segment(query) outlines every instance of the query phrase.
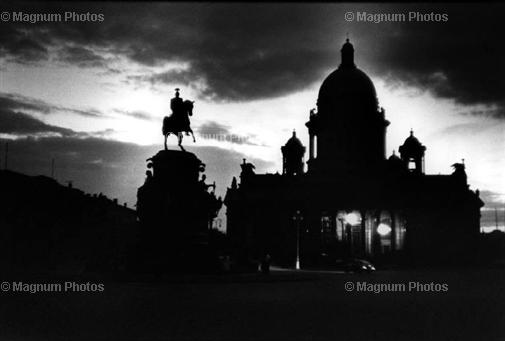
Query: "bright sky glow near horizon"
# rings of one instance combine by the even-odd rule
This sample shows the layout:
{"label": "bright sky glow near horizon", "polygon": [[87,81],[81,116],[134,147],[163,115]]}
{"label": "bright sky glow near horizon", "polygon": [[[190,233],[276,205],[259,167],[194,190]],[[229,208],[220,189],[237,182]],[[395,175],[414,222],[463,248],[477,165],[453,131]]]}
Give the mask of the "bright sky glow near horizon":
{"label": "bright sky glow near horizon", "polygon": [[[103,193],[135,205],[136,188],[143,182],[145,151],[162,148],[161,121],[170,112],[169,103],[176,87],[181,88],[181,97],[196,101],[191,125],[198,135],[195,146],[187,137],[184,144],[204,149],[197,153],[208,165],[208,178],[217,182],[219,194],[223,195],[233,175],[238,175],[242,156],[257,162],[257,172],[281,172],[281,148],[294,128],[304,144],[308,146],[308,135],[305,126],[311,108],[315,107],[320,84],[340,63],[340,48],[348,31],[355,50],[355,63],[374,80],[380,105],[385,108],[388,121],[387,148],[388,156],[402,144],[412,128],[416,137],[427,147],[425,159],[427,174],[452,173],[451,165],[464,159],[471,189],[480,189],[487,208],[505,208],[505,116],[503,96],[493,94],[505,89],[502,81],[493,83],[477,72],[463,72],[470,67],[482,66],[480,61],[471,61],[476,52],[466,56],[460,54],[473,46],[450,36],[461,27],[457,16],[469,16],[467,12],[449,11],[451,29],[437,22],[414,27],[388,23],[380,33],[377,24],[345,23],[342,14],[350,7],[366,7],[366,5],[335,5],[323,4],[307,7],[290,4],[249,6],[250,15],[261,23],[260,31],[248,36],[255,28],[253,19],[241,21],[233,16],[245,18],[247,10],[231,5],[207,6],[203,4],[153,4],[151,10],[137,10],[133,2],[124,8],[111,2],[107,6],[81,3],[78,8],[105,13],[105,22],[74,25],[2,23],[8,29],[0,49],[2,53],[0,70],[1,122],[0,137],[14,139],[38,137],[41,147],[45,138],[60,138],[57,155],[76,153],[76,140],[99,139],[103,146],[118,142],[101,156],[99,146],[88,154],[84,146],[78,151],[84,155],[76,159],[64,159],[65,167],[60,170],[61,177],[72,177],[86,192],[106,188]],[[19,155],[12,162],[13,169],[28,172],[43,172],[42,160],[36,168]],[[191,13],[202,19],[195,26],[169,14],[175,9],[180,10],[184,18]],[[260,18],[270,7],[277,13],[294,10],[289,14],[289,22],[279,21],[275,15]],[[135,160],[127,151],[115,151],[122,143],[139,145]],[[218,135],[239,136],[243,143],[233,143],[204,137]],[[438,40],[454,44],[452,58],[449,52],[437,53]],[[295,18],[303,13],[309,7],[307,25],[297,26]],[[493,88],[479,96],[473,90],[474,82]],[[114,169],[106,185],[95,175]],[[421,47],[415,48],[408,37],[419,37],[420,31],[429,36],[416,41]],[[493,69],[497,76],[505,78],[502,62]],[[414,60],[408,49],[428,52]],[[93,163],[88,175],[83,173],[83,163]],[[42,10],[34,5],[25,5],[24,11]],[[62,5],[54,3],[49,9],[57,12]],[[482,223],[487,226],[495,225],[490,217]],[[265,35],[273,32],[278,33],[278,38]],[[235,163],[230,165],[216,165],[221,162]],[[175,137],[169,141],[175,149]],[[481,44],[486,52],[487,41]],[[286,45],[279,49],[279,41]]]}

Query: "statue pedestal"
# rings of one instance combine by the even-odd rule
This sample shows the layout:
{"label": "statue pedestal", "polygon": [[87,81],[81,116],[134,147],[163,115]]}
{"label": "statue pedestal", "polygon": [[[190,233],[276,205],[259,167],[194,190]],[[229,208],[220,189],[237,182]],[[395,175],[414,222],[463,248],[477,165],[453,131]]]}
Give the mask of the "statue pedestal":
{"label": "statue pedestal", "polygon": [[173,150],[162,150],[148,160],[148,171],[145,183],[138,190],[137,199],[137,213],[141,229],[140,248],[141,253],[145,259],[144,263],[157,268],[161,268],[165,271],[186,266],[196,267],[205,263],[201,254],[205,254],[208,247],[208,232],[213,219],[221,206],[213,193],[209,193],[204,183],[199,181],[200,173],[204,171],[205,165],[192,153]]}
{"label": "statue pedestal", "polygon": [[187,185],[196,184],[199,179],[199,173],[204,171],[205,166],[193,153],[174,150],[161,150],[156,155],[149,159],[152,162],[153,174],[154,179],[165,184],[180,185]]}

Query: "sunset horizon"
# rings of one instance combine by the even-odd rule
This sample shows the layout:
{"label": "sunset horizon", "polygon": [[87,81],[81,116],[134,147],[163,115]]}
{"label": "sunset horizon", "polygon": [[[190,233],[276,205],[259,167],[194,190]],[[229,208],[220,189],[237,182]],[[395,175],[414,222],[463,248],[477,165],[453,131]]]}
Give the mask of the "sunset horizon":
{"label": "sunset horizon", "polygon": [[[503,153],[505,120],[500,84],[492,75],[493,70],[468,72],[468,62],[474,59],[482,69],[492,66],[484,60],[497,57],[491,52],[493,37],[490,30],[468,30],[464,23],[472,18],[472,5],[464,9],[454,5],[443,7],[445,16],[413,22],[397,22],[401,17],[366,17],[378,12],[378,5],[352,4],[293,5],[284,20],[277,20],[287,4],[210,5],[206,4],[155,4],[148,9],[132,2],[120,9],[112,4],[11,4],[15,22],[3,23],[7,29],[2,47],[2,124],[0,130],[1,145],[9,144],[9,169],[29,174],[51,174],[51,160],[55,160],[55,178],[62,183],[72,181],[75,186],[92,193],[101,192],[133,207],[136,202],[136,190],[143,181],[143,160],[162,146],[161,122],[170,112],[169,103],[175,88],[181,88],[181,97],[195,101],[192,123],[197,141],[183,140],[188,149],[197,153],[207,165],[209,178],[217,183],[216,193],[223,196],[244,157],[253,163],[259,172],[281,172],[281,148],[294,130],[304,145],[308,145],[307,122],[310,110],[315,107],[320,84],[339,64],[339,50],[347,36],[355,46],[357,66],[370,75],[376,87],[379,102],[391,124],[388,128],[386,149],[388,158],[409,135],[410,129],[426,147],[426,174],[450,174],[452,164],[464,159],[471,189],[479,189],[484,202],[482,226],[488,230],[495,225],[495,209],[499,210],[499,226],[504,229],[505,190]],[[408,20],[413,6],[419,12],[434,13],[439,6],[390,4],[379,8],[390,13],[404,14]],[[43,22],[44,17],[23,17],[22,13],[47,13],[51,11],[62,15],[62,22]],[[334,20],[344,16],[344,12],[357,13],[353,21]],[[260,23],[260,29],[245,40],[243,34]],[[167,140],[171,148],[177,148],[176,137]],[[87,18],[71,15],[65,13],[87,13]],[[452,31],[463,29],[456,40]],[[493,10],[481,15],[493,18]],[[219,20],[223,15],[231,18],[225,22]],[[296,26],[303,16],[304,26]],[[481,41],[476,49],[471,41]],[[166,34],[177,29],[178,35]],[[428,31],[438,36],[433,40]]]}

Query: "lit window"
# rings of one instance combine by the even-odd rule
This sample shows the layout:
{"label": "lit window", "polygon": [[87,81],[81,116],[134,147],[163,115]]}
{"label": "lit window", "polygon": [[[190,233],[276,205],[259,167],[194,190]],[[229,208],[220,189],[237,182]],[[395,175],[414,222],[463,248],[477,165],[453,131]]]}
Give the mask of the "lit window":
{"label": "lit window", "polygon": [[414,160],[410,160],[408,164],[408,169],[410,170],[414,170],[416,169],[416,165]]}

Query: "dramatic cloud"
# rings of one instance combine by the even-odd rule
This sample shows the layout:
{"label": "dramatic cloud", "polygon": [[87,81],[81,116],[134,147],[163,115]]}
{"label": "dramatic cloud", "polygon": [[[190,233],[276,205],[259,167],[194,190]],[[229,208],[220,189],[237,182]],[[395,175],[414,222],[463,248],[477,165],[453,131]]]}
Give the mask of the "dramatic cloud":
{"label": "dramatic cloud", "polygon": [[68,47],[68,46],[59,51],[59,55],[60,61],[64,62],[81,67],[100,67],[107,68],[107,59],[101,56],[90,49],[77,46]]}
{"label": "dramatic cloud", "polygon": [[35,99],[23,96],[16,94],[12,94],[0,93],[0,107],[4,110],[9,111],[20,110],[24,110],[33,111],[44,114],[48,114],[51,112],[52,106],[42,101]]}
{"label": "dramatic cloud", "polygon": [[[318,13],[325,13],[322,6],[291,5],[289,9],[284,6],[274,5],[268,6],[247,4],[221,5],[189,4],[151,4],[147,6],[135,4],[109,4],[94,5],[45,4],[43,11],[58,13],[71,10],[83,12],[93,11],[106,14],[103,23],[60,23],[14,24],[8,27],[17,34],[7,34],[2,37],[3,51],[10,57],[30,61],[37,60],[33,53],[13,48],[24,36],[34,42],[39,42],[45,53],[40,55],[39,60],[46,60],[48,51],[53,50],[59,54],[58,59],[81,66],[99,66],[104,61],[96,51],[101,50],[123,56],[136,63],[147,66],[162,65],[168,62],[181,62],[189,65],[188,69],[156,73],[147,73],[137,79],[156,84],[172,83],[195,86],[201,90],[203,96],[220,100],[245,100],[283,95],[296,91],[320,79],[330,66],[336,64],[336,48],[330,31],[331,23],[327,23],[327,39],[317,34]],[[15,9],[33,12],[41,12],[40,6],[32,4]],[[54,49],[61,45],[73,48]]]}
{"label": "dramatic cloud", "polygon": [[[504,127],[505,129],[504,122],[496,119],[482,119],[478,121],[474,121],[466,123],[459,123],[448,127],[438,132],[438,135],[445,136],[450,136],[448,135],[457,136],[466,135],[466,136],[478,134],[492,134],[492,136],[495,136],[494,131],[500,132]],[[501,143],[505,143],[505,136],[503,136]],[[496,135],[501,137],[501,133]]]}
{"label": "dramatic cloud", "polygon": [[448,13],[448,21],[437,24],[415,23],[389,24],[397,29],[381,39],[387,44],[382,47],[374,46],[378,51],[377,58],[371,61],[377,65],[378,73],[397,81],[432,91],[435,95],[445,98],[451,98],[462,104],[483,104],[499,106],[480,112],[485,114],[490,112],[505,119],[505,98],[502,94],[505,90],[505,79],[504,75],[505,61],[502,57],[505,52],[504,46],[498,43],[500,34],[505,26],[499,18],[504,9],[503,5],[494,4],[484,7],[476,4],[458,5],[431,5],[411,5],[403,7],[406,11]]}
{"label": "dramatic cloud", "polygon": [[40,39],[40,33],[33,32],[37,29],[25,30],[18,25],[6,24],[2,23],[2,30],[0,30],[0,53],[3,58],[23,64],[38,62],[49,58],[49,52],[45,45],[49,45],[49,41],[41,41],[33,37],[37,35]]}
{"label": "dramatic cloud", "polygon": [[[130,81],[137,85],[142,85],[142,83],[149,83],[152,87],[160,84],[176,84],[193,85],[197,82],[205,82],[194,70],[190,69],[175,69],[169,71],[139,75],[133,75],[127,76],[127,81]],[[202,91],[206,91],[205,89]]]}
{"label": "dramatic cloud", "polygon": [[[148,4],[69,4],[51,3],[42,5],[31,4],[16,8],[28,12],[57,12],[71,11],[103,13],[105,21],[92,23],[20,23],[4,25],[0,48],[6,58],[24,63],[47,59],[50,50],[58,46],[59,59],[80,66],[100,67],[107,63],[98,51],[107,51],[141,65],[152,66],[173,62],[187,64],[187,68],[162,72],[147,71],[141,75],[126,75],[131,81],[142,81],[152,85],[167,84],[193,86],[209,99],[238,101],[281,96],[303,89],[315,82],[320,82],[328,72],[338,66],[341,39],[348,31],[356,47],[358,63],[371,73],[388,79],[392,83],[408,84],[428,90],[441,97],[454,99],[461,103],[495,105],[494,114],[503,118],[505,82],[503,75],[505,46],[501,42],[503,4],[492,4],[488,6],[447,4],[442,6],[414,4],[410,5],[314,4]],[[365,11],[369,13],[406,13],[410,11],[448,13],[448,22],[396,22],[390,23],[346,22],[343,15],[347,11]]]}
{"label": "dramatic cloud", "polygon": [[55,105],[36,99],[24,96],[18,94],[0,93],[0,108],[6,111],[15,111],[22,110],[46,115],[58,112],[67,112],[86,117],[99,118],[107,116],[98,110],[94,109],[85,110]]}
{"label": "dramatic cloud", "polygon": [[22,135],[22,136],[29,135],[35,136],[46,135],[51,135],[55,134],[63,136],[71,136],[75,135],[75,132],[71,130],[47,124],[41,121],[21,112],[14,112],[0,107],[0,133],[17,136]]}
{"label": "dramatic cloud", "polygon": [[14,94],[8,94],[0,93],[0,134],[18,137],[29,136],[36,137],[51,136],[80,137],[99,136],[103,137],[110,134],[111,130],[107,130],[89,133],[77,132],[73,130],[53,125],[48,124],[26,112],[30,112],[45,115],[59,111],[69,112],[88,117],[102,117],[101,113],[93,110],[89,111],[85,111],[77,109],[55,106],[42,101]]}
{"label": "dramatic cloud", "polygon": [[154,116],[153,115],[143,111],[129,111],[118,109],[114,109],[113,111],[118,114],[125,116],[131,117],[136,119],[150,121],[157,120],[158,118]]}

